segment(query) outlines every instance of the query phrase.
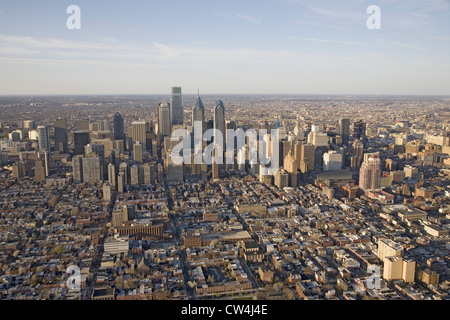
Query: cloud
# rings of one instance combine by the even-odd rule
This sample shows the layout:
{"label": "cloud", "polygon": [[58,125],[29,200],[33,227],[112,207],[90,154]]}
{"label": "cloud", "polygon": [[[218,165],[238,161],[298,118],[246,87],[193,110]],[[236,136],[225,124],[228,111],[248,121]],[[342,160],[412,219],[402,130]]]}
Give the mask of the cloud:
{"label": "cloud", "polygon": [[262,17],[255,18],[255,17],[250,16],[239,13],[236,13],[236,17],[237,17],[244,20],[254,23],[260,23],[262,19]]}
{"label": "cloud", "polygon": [[357,45],[368,44],[363,42],[349,41],[336,40],[326,39],[308,38],[302,37],[288,37],[286,38],[291,39],[298,40],[315,42],[332,43],[340,44],[353,45]]}
{"label": "cloud", "polygon": [[415,17],[429,19],[430,17],[431,16],[422,13],[416,12],[409,12],[408,14]]}
{"label": "cloud", "polygon": [[320,15],[329,18],[341,19],[355,21],[359,21],[367,19],[367,15],[363,12],[348,10],[337,9],[333,10],[315,7],[312,7],[311,10]]}

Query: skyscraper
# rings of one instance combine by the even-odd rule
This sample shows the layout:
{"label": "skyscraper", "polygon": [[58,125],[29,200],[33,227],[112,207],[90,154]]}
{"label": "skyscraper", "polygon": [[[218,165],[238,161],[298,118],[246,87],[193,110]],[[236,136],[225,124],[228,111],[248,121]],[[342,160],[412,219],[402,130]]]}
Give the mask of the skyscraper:
{"label": "skyscraper", "polygon": [[[220,100],[218,100],[214,109],[214,128],[215,130],[219,130],[222,134],[222,140],[223,138],[224,140],[226,131],[225,130],[225,108],[223,102]],[[218,143],[222,143],[222,147],[224,146],[223,142],[217,141],[216,136],[213,142]]]}
{"label": "skyscraper", "polygon": [[[203,132],[205,131],[205,113],[204,106],[200,97],[198,93],[192,112],[192,125],[194,126],[194,130],[195,130],[195,122],[200,122],[201,124],[201,130],[200,134],[196,133],[201,137],[203,136]],[[194,136],[195,136],[195,132],[194,131]]]}
{"label": "skyscraper", "polygon": [[123,118],[120,113],[117,112],[114,117],[113,122],[114,140],[124,140],[124,122]]}
{"label": "skyscraper", "polygon": [[103,179],[103,165],[102,160],[100,157],[96,156],[88,156],[90,157],[85,157],[82,159],[83,181],[84,182],[93,183],[104,180]]}
{"label": "skyscraper", "polygon": [[65,119],[57,119],[54,123],[54,127],[55,131],[54,135],[55,143],[55,150],[60,152],[63,153],[67,153],[67,120]]}
{"label": "skyscraper", "polygon": [[74,132],[74,139],[75,149],[74,151],[76,155],[84,154],[84,147],[89,144],[90,140],[90,135],[89,131],[85,130],[78,130]]}
{"label": "skyscraper", "polygon": [[38,136],[39,150],[46,151],[50,152],[51,151],[49,135],[48,127],[46,126],[38,126],[37,128]]}
{"label": "skyscraper", "polygon": [[133,143],[134,144],[137,142],[141,143],[142,147],[142,150],[146,150],[146,122],[142,120],[143,121],[136,121],[132,122],[131,135]]}
{"label": "skyscraper", "polygon": [[355,139],[365,139],[366,137],[366,123],[361,120],[358,121],[353,124],[353,135]]}
{"label": "skyscraper", "polygon": [[142,164],[143,162],[143,154],[142,145],[138,142],[136,142],[133,146],[134,150],[133,151],[133,156],[134,162],[138,164]]}
{"label": "skyscraper", "polygon": [[179,87],[173,87],[172,90],[171,100],[170,105],[170,109],[171,125],[183,125],[183,105],[181,88]]}
{"label": "skyscraper", "polygon": [[348,143],[349,139],[350,131],[350,119],[344,118],[339,120],[339,134],[342,138],[343,143],[344,145]]}
{"label": "skyscraper", "polygon": [[359,187],[365,191],[368,190],[373,190],[380,189],[381,185],[381,162],[379,157],[377,154],[373,154],[368,157],[368,159],[362,163],[360,170]]}
{"label": "skyscraper", "polygon": [[73,178],[74,182],[81,183],[79,182],[83,182],[83,176],[82,163],[83,157],[82,155],[78,155],[73,157],[72,160]]}
{"label": "skyscraper", "polygon": [[323,156],[324,163],[323,168],[324,171],[332,171],[341,170],[342,168],[342,154],[341,154],[336,151],[330,151],[326,153]]}
{"label": "skyscraper", "polygon": [[303,173],[314,170],[315,166],[315,149],[314,145],[310,144],[302,144],[301,148],[300,169],[302,173]]}
{"label": "skyscraper", "polygon": [[164,137],[170,136],[171,132],[170,111],[170,104],[166,101],[164,101],[158,105],[158,125],[159,135],[161,139],[160,141],[163,141]]}

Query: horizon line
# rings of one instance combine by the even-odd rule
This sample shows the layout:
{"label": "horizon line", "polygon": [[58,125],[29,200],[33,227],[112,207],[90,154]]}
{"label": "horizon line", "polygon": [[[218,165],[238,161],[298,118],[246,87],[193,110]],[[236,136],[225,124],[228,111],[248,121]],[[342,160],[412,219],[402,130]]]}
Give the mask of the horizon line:
{"label": "horizon line", "polygon": [[[200,96],[215,96],[219,95],[236,96],[242,95],[265,96],[338,96],[386,96],[419,97],[450,97],[450,94],[400,94],[388,93],[384,94],[366,93],[207,93]],[[112,93],[82,94],[83,93],[73,94],[0,94],[0,97],[85,97],[108,96],[114,97],[127,96],[154,96],[165,95],[169,96],[172,94],[170,93],[124,93],[120,94]],[[182,93],[182,95],[193,96],[197,96],[197,93],[192,93]]]}

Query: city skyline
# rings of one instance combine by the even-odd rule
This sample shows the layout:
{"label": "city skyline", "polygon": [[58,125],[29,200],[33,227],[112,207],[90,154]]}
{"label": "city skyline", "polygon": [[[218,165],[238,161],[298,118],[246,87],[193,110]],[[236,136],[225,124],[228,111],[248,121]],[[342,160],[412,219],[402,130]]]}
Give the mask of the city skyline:
{"label": "city skyline", "polygon": [[[194,94],[198,86],[204,94],[293,94],[448,95],[449,69],[449,25],[445,20],[450,10],[450,1],[376,1],[314,1],[274,0],[259,2],[227,2],[226,6],[202,1],[187,4],[182,2],[158,3],[134,1],[123,4],[118,2],[32,3],[5,1],[0,6],[0,63],[2,70],[0,95],[43,95],[164,94],[171,87],[183,87],[185,94]],[[65,22],[70,16],[66,11],[71,4],[79,5],[81,13],[81,30],[69,30]],[[381,8],[381,30],[371,30],[365,25],[370,16],[366,11],[373,3]]]}

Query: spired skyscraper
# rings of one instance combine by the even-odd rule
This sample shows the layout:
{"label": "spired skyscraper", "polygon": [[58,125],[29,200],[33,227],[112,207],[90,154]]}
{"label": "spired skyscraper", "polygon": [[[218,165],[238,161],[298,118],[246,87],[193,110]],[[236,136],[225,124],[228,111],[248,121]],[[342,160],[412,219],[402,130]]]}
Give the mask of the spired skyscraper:
{"label": "spired skyscraper", "polygon": [[172,92],[170,106],[170,120],[171,126],[176,125],[183,125],[183,105],[181,88],[179,87],[172,87]]}
{"label": "spired skyscraper", "polygon": [[220,100],[218,100],[214,109],[214,129],[219,131],[223,134],[222,135],[223,142],[217,141],[216,136],[214,140],[215,142],[216,143],[222,143],[222,147],[224,146],[225,132],[226,134],[225,125],[225,108],[223,102]]}
{"label": "spired skyscraper", "polygon": [[192,124],[194,127],[195,122],[201,122],[202,124],[202,135],[205,130],[205,123],[204,125],[205,119],[205,113],[204,106],[198,92],[197,97],[192,112]]}

